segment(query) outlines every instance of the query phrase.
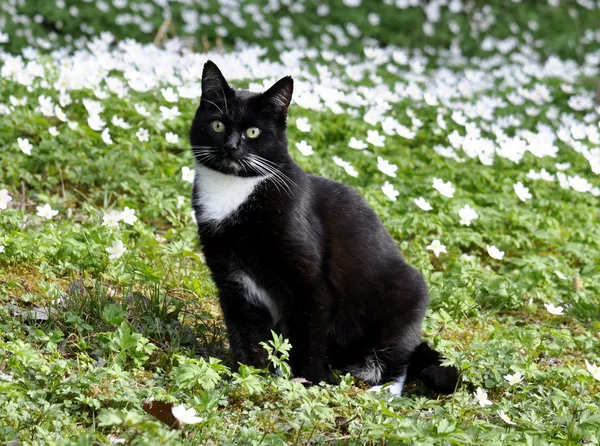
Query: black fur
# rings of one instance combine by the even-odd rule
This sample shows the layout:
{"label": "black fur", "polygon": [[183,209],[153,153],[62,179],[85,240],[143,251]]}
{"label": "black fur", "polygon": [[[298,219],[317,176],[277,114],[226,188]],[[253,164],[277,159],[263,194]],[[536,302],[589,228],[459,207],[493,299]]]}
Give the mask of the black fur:
{"label": "black fur", "polygon": [[[422,344],[421,327],[428,303],[427,287],[421,275],[404,262],[396,244],[376,215],[357,192],[343,184],[307,174],[290,158],[287,150],[286,119],[293,88],[292,78],[283,78],[263,95],[232,89],[212,61],[204,66],[202,99],[192,124],[190,137],[197,164],[231,176],[258,177],[267,167],[279,176],[263,181],[233,215],[220,221],[206,221],[198,178],[194,186],[193,200],[203,252],[219,292],[234,361],[260,367],[266,365],[266,354],[258,342],[270,339],[270,330],[274,329],[284,334],[292,343],[291,364],[294,374],[315,382],[336,383],[330,367],[355,372],[365,365],[381,365],[381,374],[366,379],[374,385],[409,373],[409,378],[420,378],[437,392],[452,392],[458,379],[455,368],[440,368],[439,354]],[[256,289],[268,297],[279,318],[275,321],[270,310],[256,299]],[[249,139],[244,132],[250,127],[257,127],[262,131],[257,139]],[[226,130],[219,134],[211,127],[214,120],[222,121]],[[248,287],[240,279],[241,272],[259,288]],[[258,167],[249,160],[257,155],[266,160]]]}

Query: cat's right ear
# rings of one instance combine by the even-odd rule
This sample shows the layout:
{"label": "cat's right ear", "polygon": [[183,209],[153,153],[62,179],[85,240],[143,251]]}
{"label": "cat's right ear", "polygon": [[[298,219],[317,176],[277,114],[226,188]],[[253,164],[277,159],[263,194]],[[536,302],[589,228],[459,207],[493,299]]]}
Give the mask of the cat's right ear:
{"label": "cat's right ear", "polygon": [[221,72],[215,63],[209,60],[204,65],[202,76],[202,90],[201,105],[207,106],[212,105],[218,108],[222,105],[226,105],[226,96],[231,93],[232,89],[228,84]]}

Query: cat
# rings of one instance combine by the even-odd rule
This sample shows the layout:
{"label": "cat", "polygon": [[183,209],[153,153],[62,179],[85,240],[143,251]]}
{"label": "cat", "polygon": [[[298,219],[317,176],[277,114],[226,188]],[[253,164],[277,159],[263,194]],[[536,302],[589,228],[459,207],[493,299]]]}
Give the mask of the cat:
{"label": "cat", "polygon": [[457,368],[440,366],[441,356],[421,338],[422,325],[429,299],[426,284],[418,271],[405,263],[396,244],[375,213],[355,190],[343,184],[306,173],[289,157],[285,123],[293,92],[293,79],[285,76],[262,94],[231,88],[215,63],[208,61],[203,67],[201,100],[191,125],[190,140],[196,166],[192,200],[200,239],[206,261],[218,290],[234,363],[262,367],[267,366],[267,353],[259,343],[271,339],[271,330],[281,333],[291,342],[290,364],[293,374],[314,383],[339,383],[331,368],[348,372],[375,387],[393,380],[392,391],[399,394],[405,381],[419,379],[437,393],[453,393],[458,380]]}

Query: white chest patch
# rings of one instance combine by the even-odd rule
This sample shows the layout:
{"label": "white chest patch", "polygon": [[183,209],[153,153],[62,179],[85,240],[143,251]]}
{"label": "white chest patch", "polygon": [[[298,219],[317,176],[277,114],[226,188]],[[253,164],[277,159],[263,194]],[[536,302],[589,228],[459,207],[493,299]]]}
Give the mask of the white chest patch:
{"label": "white chest patch", "polygon": [[257,186],[257,185],[269,177],[265,176],[253,177],[244,178],[232,175],[227,175],[205,167],[196,165],[195,182],[197,184],[198,196],[195,202],[202,207],[202,212],[199,217],[201,221],[208,222],[212,221],[217,223],[227,218],[236,212],[239,207],[248,199]]}
{"label": "white chest patch", "polygon": [[241,285],[244,289],[246,299],[256,306],[262,307],[266,307],[269,311],[272,317],[275,322],[279,321],[280,313],[273,300],[264,289],[260,288],[252,278],[243,272],[238,272],[233,275],[233,279]]}

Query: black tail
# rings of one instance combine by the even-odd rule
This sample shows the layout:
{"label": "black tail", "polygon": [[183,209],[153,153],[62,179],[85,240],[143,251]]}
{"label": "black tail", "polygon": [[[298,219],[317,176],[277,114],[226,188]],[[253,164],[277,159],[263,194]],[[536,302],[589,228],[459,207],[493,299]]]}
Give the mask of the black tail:
{"label": "black tail", "polygon": [[457,385],[459,375],[458,371],[455,367],[441,366],[441,357],[440,353],[431,348],[427,342],[422,342],[415,350],[411,356],[407,374],[407,381],[419,379],[428,387],[435,392],[445,394],[450,394],[454,392]]}

